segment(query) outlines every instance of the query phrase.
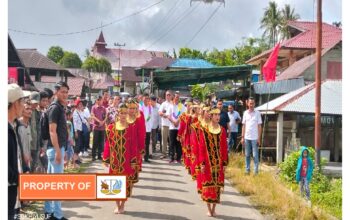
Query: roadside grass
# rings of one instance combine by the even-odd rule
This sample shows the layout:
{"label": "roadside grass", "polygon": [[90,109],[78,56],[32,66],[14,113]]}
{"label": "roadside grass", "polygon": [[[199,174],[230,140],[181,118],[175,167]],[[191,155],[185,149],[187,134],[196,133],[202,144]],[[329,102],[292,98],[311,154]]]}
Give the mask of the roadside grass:
{"label": "roadside grass", "polygon": [[319,209],[308,207],[306,201],[296,194],[291,191],[287,187],[274,172],[260,172],[257,176],[249,175],[245,175],[244,171],[245,163],[244,155],[236,154],[230,154],[230,161],[225,174],[230,183],[235,187],[244,195],[248,196],[253,205],[264,215],[276,219],[329,219],[330,217],[328,214]]}

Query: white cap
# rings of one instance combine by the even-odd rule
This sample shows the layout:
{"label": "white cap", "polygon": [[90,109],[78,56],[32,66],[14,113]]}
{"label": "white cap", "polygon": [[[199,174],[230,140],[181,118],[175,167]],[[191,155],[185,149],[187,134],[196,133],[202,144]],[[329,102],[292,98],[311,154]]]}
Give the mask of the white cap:
{"label": "white cap", "polygon": [[17,84],[13,83],[14,84],[8,84],[8,103],[13,103],[19,99],[22,98],[27,97],[31,94],[30,93],[29,91],[23,91]]}

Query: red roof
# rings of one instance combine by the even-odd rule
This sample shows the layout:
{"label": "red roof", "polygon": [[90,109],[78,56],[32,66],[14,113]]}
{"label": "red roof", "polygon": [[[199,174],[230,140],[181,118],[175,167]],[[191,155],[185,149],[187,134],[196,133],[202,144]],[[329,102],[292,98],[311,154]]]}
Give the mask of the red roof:
{"label": "red roof", "polygon": [[150,61],[146,63],[142,66],[141,66],[142,68],[159,69],[165,69],[171,65],[172,63],[176,61],[176,60],[172,58],[162,57],[155,57]]}
{"label": "red roof", "polygon": [[[86,80],[80,77],[67,77],[67,83],[69,87],[69,90],[68,95],[75,96],[80,96],[82,92],[83,86],[85,81]],[[56,83],[61,80],[54,76],[41,76],[41,82],[46,83]],[[33,81],[35,80],[35,76],[30,76]]]}
{"label": "red roof", "polygon": [[138,76],[136,76],[135,69],[134,67],[123,67],[122,70],[122,81],[135,82],[141,82],[142,80],[142,78]]}
{"label": "red roof", "polygon": [[112,76],[105,74],[100,79],[96,80],[93,81],[92,89],[99,89],[103,90],[108,88],[108,87],[116,85],[115,84],[114,80],[115,81],[112,77]]}
{"label": "red roof", "polygon": [[[312,49],[316,48],[316,22],[291,21],[289,21],[288,24],[289,27],[294,28],[302,32],[301,33],[291,38],[281,42],[281,50],[286,49]],[[327,23],[323,23],[322,28],[322,48],[328,48],[335,45],[341,41],[342,41],[342,29],[336,27]],[[261,58],[267,56],[271,53],[272,49],[269,49],[245,62],[250,63],[260,59]]]}
{"label": "red roof", "polygon": [[99,36],[97,40],[96,39],[96,43],[101,44],[105,44],[106,46],[105,38],[104,40],[103,32],[101,31]]}

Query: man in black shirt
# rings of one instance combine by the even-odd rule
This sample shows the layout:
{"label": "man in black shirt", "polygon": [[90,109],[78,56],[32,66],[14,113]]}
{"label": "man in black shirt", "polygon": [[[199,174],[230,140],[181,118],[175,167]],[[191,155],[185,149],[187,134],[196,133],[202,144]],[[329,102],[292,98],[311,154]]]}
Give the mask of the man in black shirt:
{"label": "man in black shirt", "polygon": [[220,120],[219,122],[220,126],[224,127],[224,128],[227,132],[227,134],[230,134],[230,128],[229,124],[230,120],[227,112],[223,110],[223,100],[219,99],[217,102],[217,108],[221,109],[220,110]]}
{"label": "man in black shirt", "polygon": [[[64,154],[67,143],[68,138],[66,121],[65,112],[64,108],[65,108],[68,96],[68,92],[69,88],[65,82],[60,82],[55,85],[55,94],[56,98],[47,110],[49,122],[49,128],[50,138],[48,142],[48,148],[46,153],[48,158],[48,173],[63,173],[64,165]],[[61,201],[45,201],[45,215],[46,219],[60,219],[64,220],[61,207]]]}

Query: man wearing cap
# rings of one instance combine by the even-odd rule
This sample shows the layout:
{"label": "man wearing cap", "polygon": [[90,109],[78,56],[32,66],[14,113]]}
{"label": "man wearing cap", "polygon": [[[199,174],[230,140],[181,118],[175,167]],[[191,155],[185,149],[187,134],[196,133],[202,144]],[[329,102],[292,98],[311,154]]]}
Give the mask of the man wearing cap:
{"label": "man wearing cap", "polygon": [[40,129],[40,112],[38,109],[39,104],[40,100],[40,93],[35,91],[30,94],[30,99],[32,106],[32,114],[30,120],[31,136],[32,134],[30,150],[31,148],[31,156],[32,160],[31,165],[31,172],[37,172],[37,168],[39,167],[39,153],[41,140]]}
{"label": "man wearing cap", "polygon": [[[56,98],[53,102],[49,107],[47,111],[49,123],[49,129],[50,137],[48,141],[48,148],[46,152],[48,159],[48,173],[63,173],[64,165],[64,158],[65,148],[67,144],[68,137],[65,111],[65,107],[67,103],[68,94],[69,86],[64,82],[58,82],[55,86],[55,94]],[[61,205],[61,201],[45,201],[45,215],[46,219],[57,219],[66,220],[63,216]]]}
{"label": "man wearing cap", "polygon": [[18,176],[22,171],[22,164],[21,151],[18,142],[16,131],[17,122],[16,121],[22,114],[24,107],[24,98],[30,94],[25,94],[20,87],[16,84],[9,84],[8,87],[8,219],[14,219],[15,214],[19,214],[20,202],[17,196],[18,195],[17,190],[19,184],[18,180]]}

